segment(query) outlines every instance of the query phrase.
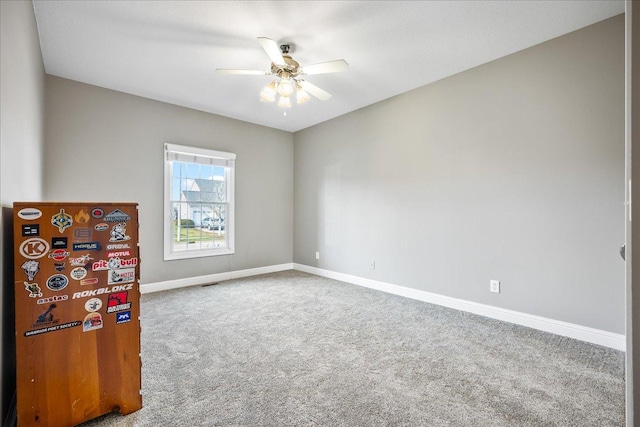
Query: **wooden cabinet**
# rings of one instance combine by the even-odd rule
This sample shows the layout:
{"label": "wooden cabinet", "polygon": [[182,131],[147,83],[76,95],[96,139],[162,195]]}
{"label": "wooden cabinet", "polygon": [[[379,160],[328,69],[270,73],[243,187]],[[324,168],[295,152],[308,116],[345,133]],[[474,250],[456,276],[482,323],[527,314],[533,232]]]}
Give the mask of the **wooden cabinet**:
{"label": "wooden cabinet", "polygon": [[128,414],[141,408],[140,310],[138,228],[138,211],[136,203],[22,203],[14,203],[14,216],[17,395],[18,426],[70,427],[112,411]]}

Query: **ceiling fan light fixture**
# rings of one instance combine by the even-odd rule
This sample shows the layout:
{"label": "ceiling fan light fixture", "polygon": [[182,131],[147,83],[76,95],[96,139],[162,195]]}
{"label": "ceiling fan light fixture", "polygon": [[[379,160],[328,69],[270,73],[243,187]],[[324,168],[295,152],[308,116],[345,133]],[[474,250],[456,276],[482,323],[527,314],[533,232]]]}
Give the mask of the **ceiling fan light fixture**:
{"label": "ceiling fan light fixture", "polygon": [[311,99],[308,93],[298,84],[297,87],[296,94],[297,104],[302,104],[310,100]]}
{"label": "ceiling fan light fixture", "polygon": [[326,101],[331,98],[331,94],[320,88],[304,80],[305,75],[332,73],[348,70],[348,63],[342,59],[323,62],[303,67],[291,57],[290,53],[292,46],[288,44],[279,45],[274,40],[264,37],[258,37],[258,41],[271,60],[270,71],[234,69],[217,69],[216,72],[221,74],[250,75],[266,75],[273,76],[274,80],[260,92],[260,102],[274,103],[278,94],[278,106],[284,110],[284,116],[288,115],[285,109],[292,108],[291,97],[295,91],[297,105],[308,102],[312,96],[322,101]]}
{"label": "ceiling fan light fixture", "polygon": [[291,108],[291,104],[289,96],[280,96],[279,98],[278,105],[279,107],[284,108]]}
{"label": "ceiling fan light fixture", "polygon": [[275,80],[274,80],[260,92],[260,102],[273,102],[275,101],[276,89],[276,84]]}
{"label": "ceiling fan light fixture", "polygon": [[277,90],[281,97],[288,97],[294,92],[294,88],[293,85],[290,80],[286,78],[283,78],[279,81]]}

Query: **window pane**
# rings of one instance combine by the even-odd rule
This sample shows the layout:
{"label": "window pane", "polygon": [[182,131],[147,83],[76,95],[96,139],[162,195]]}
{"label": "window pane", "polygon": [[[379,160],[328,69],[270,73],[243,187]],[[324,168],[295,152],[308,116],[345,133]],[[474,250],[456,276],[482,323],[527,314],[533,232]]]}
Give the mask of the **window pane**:
{"label": "window pane", "polygon": [[179,201],[180,199],[181,192],[180,191],[180,179],[177,177],[173,177],[171,181],[171,194],[170,196],[172,201]]}
{"label": "window pane", "polygon": [[211,179],[213,175],[213,167],[210,165],[201,165],[201,173],[200,178],[203,179]]}
{"label": "window pane", "polygon": [[187,168],[187,172],[186,177],[189,178],[194,179],[199,178],[199,175],[200,169],[199,165],[191,163],[187,163],[189,164],[186,164]]}
{"label": "window pane", "polygon": [[224,179],[225,175],[225,168],[218,166],[217,166],[213,168],[213,176],[218,177]]}
{"label": "window pane", "polygon": [[[235,162],[235,154],[166,144],[167,154],[165,161],[169,166],[164,170],[171,175],[166,178],[169,184],[165,195],[169,203],[168,208],[171,212],[169,223],[165,223],[166,228],[171,234],[165,238],[165,259],[171,259],[233,253],[233,227],[228,226],[232,218],[228,218],[230,199],[229,189],[233,187],[233,181]],[[205,162],[199,155],[205,155]]]}
{"label": "window pane", "polygon": [[[172,193],[175,201],[174,206],[174,250],[179,251],[194,249],[224,248],[228,246],[225,229],[226,205],[226,182],[219,177],[209,174],[209,179],[193,178],[182,180],[183,184],[178,186],[179,178],[171,178],[174,183]],[[202,169],[209,168],[209,172],[213,171],[213,167],[187,164],[187,170],[193,172],[192,166]],[[219,166],[215,169],[224,169]]]}

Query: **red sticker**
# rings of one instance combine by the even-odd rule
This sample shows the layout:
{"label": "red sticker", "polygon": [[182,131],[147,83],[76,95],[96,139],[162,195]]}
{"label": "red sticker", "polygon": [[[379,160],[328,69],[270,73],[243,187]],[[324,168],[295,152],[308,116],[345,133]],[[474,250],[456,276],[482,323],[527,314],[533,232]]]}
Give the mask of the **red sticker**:
{"label": "red sticker", "polygon": [[70,253],[62,249],[56,249],[49,255],[49,259],[50,257],[56,261],[61,261],[65,259],[66,257],[70,255]]}
{"label": "red sticker", "polygon": [[91,212],[92,217],[98,219],[103,217],[104,215],[104,210],[103,210],[100,208],[93,208]]}

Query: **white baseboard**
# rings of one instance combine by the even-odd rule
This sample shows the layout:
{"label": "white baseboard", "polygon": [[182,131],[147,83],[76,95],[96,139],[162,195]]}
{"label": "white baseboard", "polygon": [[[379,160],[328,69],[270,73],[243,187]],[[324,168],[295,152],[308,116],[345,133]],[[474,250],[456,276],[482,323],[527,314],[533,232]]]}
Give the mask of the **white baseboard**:
{"label": "white baseboard", "polygon": [[140,290],[143,294],[185,287],[202,285],[215,282],[294,269],[305,272],[397,295],[488,317],[587,342],[612,348],[621,351],[626,351],[626,336],[579,325],[469,301],[445,296],[433,293],[360,277],[295,263],[286,263],[275,265],[234,271],[145,284],[140,284]]}
{"label": "white baseboard", "polygon": [[165,281],[161,282],[148,283],[140,285],[140,292],[143,294],[173,289],[185,287],[202,285],[222,281],[245,277],[277,272],[294,269],[292,263],[283,264],[247,269],[213,274]]}
{"label": "white baseboard", "polygon": [[297,270],[373,289],[417,300],[476,314],[491,318],[516,324],[559,335],[611,348],[622,351],[626,351],[626,339],[625,335],[613,333],[579,325],[487,305],[450,297],[415,289],[409,288],[388,283],[295,263],[293,263],[293,268]]}

